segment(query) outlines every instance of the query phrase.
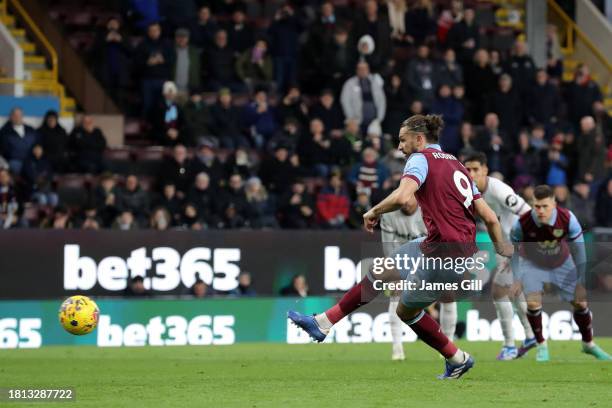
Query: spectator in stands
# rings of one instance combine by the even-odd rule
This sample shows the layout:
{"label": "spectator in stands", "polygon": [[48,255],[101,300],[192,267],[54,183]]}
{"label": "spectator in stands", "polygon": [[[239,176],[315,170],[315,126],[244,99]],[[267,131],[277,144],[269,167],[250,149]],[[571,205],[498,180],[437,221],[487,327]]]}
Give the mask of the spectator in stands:
{"label": "spectator in stands", "polygon": [[496,86],[496,78],[491,68],[489,61],[489,53],[484,49],[479,49],[474,55],[474,60],[472,64],[468,65],[465,71],[466,98],[470,104],[470,118],[475,122],[479,122],[485,117],[484,101],[484,97],[494,91]]}
{"label": "spectator in stands", "polygon": [[444,58],[438,66],[436,72],[436,77],[435,82],[439,85],[445,84],[454,87],[463,84],[463,71],[461,66],[457,63],[455,52],[451,47],[444,52]]}
{"label": "spectator in stands", "polygon": [[252,90],[269,84],[273,79],[273,66],[272,59],[267,52],[267,42],[262,39],[258,39],[253,47],[243,51],[236,61],[236,69],[238,77]]}
{"label": "spectator in stands", "polygon": [[[176,186],[170,181],[168,181],[163,184],[161,193],[158,198],[154,202],[152,207],[158,209],[165,209],[170,216],[166,225],[166,228],[170,227],[177,221],[183,206],[182,200],[177,195]],[[160,216],[153,211],[149,220],[152,221]]]}
{"label": "spectator in stands", "polygon": [[187,230],[199,231],[205,229],[206,225],[201,218],[199,213],[197,207],[192,203],[187,202],[183,207],[183,211],[180,213],[179,222],[178,224],[180,229]]}
{"label": "spectator in stands", "polygon": [[308,296],[308,292],[309,290],[307,282],[305,276],[301,274],[296,274],[292,279],[291,283],[287,287],[282,288],[280,292],[281,296],[306,297]]}
{"label": "spectator in stands", "polygon": [[475,20],[475,11],[469,8],[464,11],[460,21],[454,23],[448,34],[448,44],[457,52],[458,60],[464,64],[468,64],[473,59],[474,55],[480,44],[480,29]]}
{"label": "spectator in stands", "polygon": [[432,113],[443,115],[444,121],[444,127],[440,135],[440,145],[444,151],[456,155],[462,146],[462,144],[459,133],[459,128],[463,120],[464,112],[463,107],[460,102],[455,99],[452,95],[450,85],[444,84],[439,87],[438,95],[432,107]]}
{"label": "spectator in stands", "polygon": [[246,21],[246,16],[244,7],[238,5],[233,9],[231,20],[226,29],[230,46],[236,53],[243,53],[254,45],[255,33]]}
{"label": "spectator in stands", "polygon": [[30,155],[33,145],[39,142],[39,136],[33,128],[23,122],[23,111],[17,107],[11,110],[8,120],[0,130],[0,154],[8,161],[11,171],[15,174],[20,174],[24,160]]}
{"label": "spectator in stands", "polygon": [[341,108],[335,100],[334,92],[330,89],[324,89],[317,101],[309,110],[309,119],[318,118],[322,121],[324,126],[329,132],[340,131],[344,128],[344,115]]}
{"label": "spectator in stands", "polygon": [[188,29],[184,28],[178,28],[175,33],[175,38],[173,75],[173,79],[179,93],[184,98],[191,91],[196,90],[200,90],[201,86],[201,59],[200,50],[190,44],[190,33]]}
{"label": "spectator in stands", "polygon": [[548,24],[546,31],[546,55],[547,57],[546,70],[551,79],[558,85],[561,81],[563,73],[562,53],[558,37],[557,26],[553,24]]}
{"label": "spectator in stands", "polygon": [[244,188],[244,182],[242,178],[239,174],[234,174],[229,177],[228,185],[225,189],[221,190],[220,196],[217,202],[217,207],[216,212],[221,221],[217,224],[217,228],[230,229],[246,227],[249,220],[249,207]]}
{"label": "spectator in stands", "polygon": [[212,129],[213,133],[220,141],[222,147],[229,148],[234,148],[239,146],[248,147],[249,143],[242,133],[240,124],[242,122],[240,110],[232,104],[232,98],[231,91],[227,88],[222,88],[219,92],[217,102],[211,107]]}
{"label": "spectator in stands", "polygon": [[359,15],[356,20],[353,29],[355,39],[360,41],[363,36],[370,36],[373,41],[373,47],[372,54],[369,60],[371,68],[373,72],[377,72],[382,69],[388,62],[391,56],[391,30],[388,18],[380,13],[379,13],[377,1],[373,0],[367,0],[364,4],[364,10],[363,14]]}
{"label": "spectator in stands", "polygon": [[210,109],[204,101],[201,94],[196,91],[192,91],[189,99],[182,109],[184,121],[183,131],[187,140],[197,143],[203,138],[205,137],[212,138],[213,119]]}
{"label": "spectator in stands", "polygon": [[252,228],[278,228],[278,223],[275,217],[275,204],[268,194],[260,179],[257,177],[250,177],[245,184],[245,194],[248,208],[249,224]]}
{"label": "spectator in stands", "polygon": [[596,131],[604,136],[604,138],[606,145],[612,145],[612,116],[609,115],[603,102],[601,101],[595,101],[593,105],[593,109],[596,126]]}
{"label": "spectator in stands", "polygon": [[212,292],[207,284],[198,276],[195,282],[192,286],[190,290],[191,295],[195,298],[204,298],[208,297],[212,295]]}
{"label": "spectator in stands", "polygon": [[301,173],[299,159],[297,155],[290,152],[286,145],[278,144],[274,149],[273,157],[264,159],[261,166],[259,174],[267,190],[272,194],[281,195],[288,191],[293,182]]}
{"label": "spectator in stands", "polygon": [[125,186],[119,190],[117,198],[117,206],[120,212],[119,218],[117,222],[120,225],[131,225],[133,222],[126,222],[131,218],[135,219],[137,223],[141,225],[145,224],[147,218],[149,213],[150,201],[148,192],[142,189],[138,178],[135,174],[131,174],[126,177]]}
{"label": "spectator in stands", "polygon": [[395,44],[403,45],[407,42],[406,37],[406,14],[408,9],[406,0],[387,0],[386,2],[387,14],[389,19],[389,23],[391,31],[391,38]]}
{"label": "spectator in stands", "polygon": [[436,73],[435,66],[429,55],[429,47],[421,44],[418,48],[416,57],[409,62],[404,73],[404,82],[413,98],[418,99],[423,102],[425,109],[430,109],[435,98],[436,90]]}
{"label": "spectator in stands", "polygon": [[97,230],[101,229],[103,225],[102,220],[98,217],[97,213],[97,209],[93,205],[89,205],[84,208],[83,213],[83,217],[82,221],[80,225],[80,229],[85,230]]}
{"label": "spectator in stands", "polygon": [[41,228],[56,229],[70,229],[74,226],[72,218],[69,210],[65,207],[60,205],[54,208],[53,212],[41,223]]}
{"label": "spectator in stands", "polygon": [[542,166],[542,157],[539,151],[538,151],[531,145],[529,133],[526,131],[521,131],[518,138],[518,153],[513,157],[512,161],[513,177],[512,184],[515,189],[519,190],[528,185],[536,185],[540,184],[540,178]]}
{"label": "spectator in stands", "polygon": [[369,147],[363,150],[361,162],[355,164],[350,171],[348,178],[351,184],[355,186],[357,191],[363,191],[370,192],[381,187],[383,183],[389,176],[389,171],[378,159],[379,157],[377,152],[373,148]]}
{"label": "spectator in stands", "polygon": [[335,12],[335,9],[332,1],[326,0],[321,3],[319,14],[314,22],[310,26],[308,33],[308,41],[306,46],[309,50],[309,57],[315,58],[320,57],[321,51],[332,44],[336,30],[341,22]]}
{"label": "spectator in stands", "polygon": [[195,176],[195,180],[187,195],[186,201],[195,205],[198,213],[205,224],[211,224],[211,222],[214,217],[214,211],[213,204],[215,197],[215,191],[213,191],[210,185],[210,179],[207,173],[201,172]]}
{"label": "spectator in stands", "polygon": [[460,133],[460,138],[462,143],[462,147],[459,153],[459,157],[464,156],[468,156],[477,150],[476,143],[476,133],[472,124],[468,121],[464,121],[461,125],[459,133]]}
{"label": "spectator in stands", "polygon": [[591,78],[589,67],[584,64],[579,64],[576,69],[574,81],[569,85],[567,95],[567,111],[570,120],[576,129],[579,129],[580,122],[583,117],[593,115],[592,109],[594,102],[603,100],[598,84]]}
{"label": "spectator in stands", "polygon": [[278,130],[272,138],[267,142],[267,151],[273,154],[279,146],[282,146],[291,152],[295,152],[301,136],[300,124],[296,118],[288,117],[285,121],[283,128]]}
{"label": "spectator in stands", "polygon": [[237,288],[230,292],[231,295],[243,297],[254,297],[258,295],[252,286],[252,278],[250,272],[242,270],[238,277],[238,284]]}
{"label": "spectator in stands", "polygon": [[156,103],[150,113],[150,122],[152,125],[153,139],[163,146],[174,146],[178,144],[191,144],[187,132],[184,131],[185,122],[182,109],[177,102],[177,95],[178,91],[176,85],[170,81],[166,81],[163,85],[162,91],[163,99]]}
{"label": "spectator in stands", "polygon": [[407,87],[403,85],[401,76],[395,73],[391,75],[390,80],[385,82],[385,91],[387,103],[387,110],[383,124],[383,130],[385,133],[395,135],[400,127],[402,122],[407,118],[409,102],[409,96]]}
{"label": "spectator in stands", "polygon": [[205,66],[207,81],[207,89],[211,91],[217,91],[223,88],[228,88],[235,92],[240,92],[244,90],[244,86],[236,75],[235,66],[236,59],[234,50],[229,47],[227,36],[227,32],[221,29],[216,32],[214,39],[214,43],[207,51],[205,57]]}
{"label": "spectator in stands", "polygon": [[[171,227],[173,222],[172,218],[168,209],[164,207],[159,207],[154,209],[150,217],[149,222],[149,228],[159,231],[163,231],[167,230]],[[179,211],[180,213],[180,206]]]}
{"label": "spectator in stands", "polygon": [[118,214],[119,210],[117,206],[118,202],[118,189],[116,185],[115,177],[110,173],[105,173],[101,175],[99,183],[95,188],[93,194],[93,200],[104,227],[109,227]]}
{"label": "spectator in stands", "polygon": [[339,26],[335,28],[333,40],[330,44],[322,48],[317,49],[315,53],[320,54],[320,63],[315,69],[312,75],[321,74],[325,78],[319,83],[314,85],[315,89],[319,89],[324,86],[332,89],[336,94],[340,91],[344,83],[354,71],[355,64],[357,57],[353,42],[349,41],[349,32],[345,26]]}
{"label": "spectator in stands", "polygon": [[141,80],[141,85],[143,109],[143,117],[146,116],[159,98],[163,84],[172,77],[173,55],[172,46],[162,36],[162,32],[160,24],[155,22],[150,24],[147,29],[147,34],[145,38],[136,49],[134,62],[136,62],[138,73]]}
{"label": "spectator in stands", "polygon": [[549,128],[558,122],[559,112],[560,114],[561,102],[559,92],[556,86],[549,81],[548,75],[544,69],[539,69],[536,74],[536,83],[531,87],[528,107],[528,120],[531,125],[538,123],[543,124]]}
{"label": "spectator in stands", "polygon": [[508,139],[505,132],[499,127],[499,120],[497,114],[493,113],[488,113],[485,118],[484,127],[479,133],[475,142],[475,147],[486,154],[488,159],[488,167],[491,173],[496,171],[506,175],[507,168],[508,149],[504,141]]}
{"label": "spectator in stands", "polygon": [[9,229],[17,226],[19,219],[19,215],[20,205],[14,190],[12,178],[8,170],[4,169],[0,169],[0,229]]}
{"label": "spectator in stands", "polygon": [[[347,136],[347,134],[343,131],[332,131],[330,134],[330,145],[328,150],[329,164],[333,166],[339,166],[344,168],[353,164],[360,149],[355,149],[354,140]],[[355,123],[355,128],[358,132],[358,127]],[[361,141],[359,141],[359,142],[361,146]]]}
{"label": "spectator in stands", "polygon": [[139,228],[138,224],[135,219],[133,213],[129,210],[122,210],[116,218],[111,227],[113,229],[122,231],[135,230]]}
{"label": "spectator in stands", "polygon": [[605,164],[606,158],[606,148],[605,141],[602,134],[597,131],[594,118],[590,116],[586,116],[580,120],[580,133],[578,147],[578,178],[590,183],[600,181],[606,174]]}
{"label": "spectator in stands", "polygon": [[43,147],[39,144],[35,144],[29,157],[24,161],[22,169],[22,175],[27,185],[28,191],[28,195],[32,201],[41,205],[54,207],[58,205],[59,199],[57,193],[52,190],[52,186],[53,174],[51,166],[44,153]]}
{"label": "spectator in stands", "polygon": [[324,229],[342,229],[346,228],[346,223],[349,217],[350,201],[348,194],[344,186],[340,172],[331,172],[328,181],[328,185],[323,188],[317,196],[316,206],[317,224]]}
{"label": "spectator in stands", "polygon": [[148,1],[138,0],[129,0],[127,15],[132,20],[135,27],[144,32],[150,25],[160,21],[161,17],[159,7],[159,0],[152,0]]}
{"label": "spectator in stands", "polygon": [[330,159],[329,154],[330,142],[326,135],[324,125],[320,119],[316,118],[311,120],[310,124],[309,131],[302,134],[298,143],[296,152],[300,158],[301,167],[305,169],[309,175],[325,177],[328,173],[328,164]]}
{"label": "spectator in stands", "polygon": [[612,227],[612,211],[610,210],[612,207],[612,177],[608,177],[608,179],[602,184],[596,197],[595,214],[596,225],[603,227]]}
{"label": "spectator in stands", "polygon": [[350,226],[354,229],[363,229],[363,214],[370,210],[372,206],[370,202],[370,195],[365,191],[357,191],[357,198],[352,204],[350,212],[349,221]]}
{"label": "spectator in stands", "polygon": [[107,145],[106,139],[101,129],[95,126],[94,118],[91,115],[85,114],[82,119],[82,124],[73,129],[70,136],[70,144],[75,157],[76,167],[79,172],[97,174],[104,170],[105,166],[103,155]]}
{"label": "spectator in stands", "polygon": [[252,154],[246,149],[242,148],[238,148],[231,153],[225,160],[225,169],[227,174],[240,174],[245,179],[250,177],[256,172],[255,169],[257,162],[257,154]]}
{"label": "spectator in stands", "polygon": [[294,83],[296,79],[297,67],[297,61],[299,45],[299,37],[301,30],[301,25],[290,3],[286,3],[275,13],[274,20],[267,31],[270,38],[270,52],[272,56],[274,64],[274,75],[277,88],[281,93],[285,92],[290,84]]}
{"label": "spectator in stands", "polygon": [[225,183],[226,179],[226,175],[225,168],[219,160],[216,154],[215,147],[210,141],[204,140],[199,144],[194,158],[189,162],[189,174],[197,174],[203,172],[207,173],[210,178],[211,186],[215,189]]}
{"label": "spectator in stands", "polygon": [[505,72],[505,65],[502,60],[501,54],[498,50],[492,49],[489,54],[490,58],[490,66],[492,71],[497,79]]}
{"label": "spectator in stands", "polygon": [[198,11],[196,21],[192,23],[190,31],[191,33],[192,42],[201,49],[206,49],[212,46],[215,33],[218,31],[218,27],[211,14],[210,6],[206,5],[202,5]]}
{"label": "spectator in stands", "polygon": [[568,168],[567,173],[568,175],[569,185],[573,185],[578,178],[579,162],[579,148],[577,144],[576,136],[573,131],[569,131],[565,133],[561,131],[557,131],[557,133],[561,133],[564,138],[564,144],[562,149],[562,153],[567,157],[568,161]]}
{"label": "spectator in stands", "polygon": [[517,40],[514,45],[511,58],[507,62],[506,68],[505,70],[512,78],[515,90],[517,91],[522,102],[526,103],[529,98],[531,88],[533,87],[536,76],[536,65],[532,58],[528,52],[528,46],[526,42],[521,40]]}
{"label": "spectator in stands", "polygon": [[43,149],[52,167],[53,171],[58,172],[63,172],[67,169],[69,137],[64,128],[58,123],[58,113],[53,110],[48,110],[45,115],[41,126],[39,127],[38,132]]}
{"label": "spectator in stands", "polygon": [[512,77],[507,74],[503,74],[499,79],[498,83],[499,89],[487,96],[486,107],[487,112],[492,112],[497,114],[499,121],[499,129],[505,133],[504,143],[508,149],[513,150],[516,144],[515,140],[520,125],[522,121],[522,112],[521,101],[519,93],[514,89]]}
{"label": "spectator in stands", "polygon": [[125,297],[144,297],[149,296],[149,292],[145,289],[143,276],[139,275],[132,277],[129,281],[124,293]]}
{"label": "spectator in stands", "polygon": [[256,148],[262,148],[267,140],[275,133],[278,128],[275,109],[269,103],[267,90],[259,88],[256,92],[252,101],[244,107],[243,116],[243,122],[245,126],[251,130],[251,135],[253,139],[253,143]]}
{"label": "spectator in stands", "polygon": [[308,106],[302,97],[301,89],[295,85],[293,85],[288,88],[287,92],[280,102],[276,107],[277,122],[284,123],[289,118],[294,118],[298,120],[301,125],[306,125],[308,122],[308,117],[309,111]]}
{"label": "spectator in stands", "polygon": [[376,121],[380,124],[384,119],[386,111],[386,98],[383,87],[384,82],[379,74],[371,74],[368,64],[364,62],[359,62],[356,67],[356,75],[348,79],[344,85],[341,94],[341,104],[346,118],[358,120],[362,131],[364,134],[371,122]]}
{"label": "spectator in stands", "polygon": [[360,154],[364,145],[363,139],[360,132],[359,122],[355,119],[346,119],[345,123],[345,127],[343,133],[344,138],[348,140],[351,144],[355,154]]}
{"label": "spectator in stands", "polygon": [[584,182],[579,182],[574,185],[573,191],[568,209],[572,211],[579,220],[581,225],[584,230],[589,230],[595,225],[595,203],[590,196],[591,193],[589,184]]}
{"label": "spectator in stands", "polygon": [[431,0],[417,0],[411,4],[410,8],[406,15],[405,25],[407,34],[406,38],[409,43],[419,46],[435,39],[435,31],[436,27],[433,4],[432,4]]}
{"label": "spectator in stands", "polygon": [[281,219],[281,225],[283,228],[296,229],[306,229],[312,226],[315,205],[313,198],[309,192],[307,192],[306,187],[303,181],[298,179],[292,184],[291,189],[280,200],[279,210]]}
{"label": "spectator in stands", "polygon": [[192,182],[192,174],[200,171],[193,170],[188,158],[187,149],[182,145],[176,145],[173,149],[171,157],[165,159],[160,169],[159,178],[162,184],[173,184],[176,189],[176,194],[178,198],[182,200],[190,187]]}
{"label": "spectator in stands", "polygon": [[553,139],[548,152],[548,160],[546,180],[546,184],[552,186],[563,185],[567,185],[567,172],[568,160],[562,152],[563,144],[563,135],[556,135]]}
{"label": "spectator in stands", "polygon": [[129,83],[129,69],[130,47],[122,31],[120,19],[114,16],[109,18],[106,24],[105,30],[98,32],[91,53],[94,65],[96,75],[114,100],[118,102],[123,107],[124,89]]}

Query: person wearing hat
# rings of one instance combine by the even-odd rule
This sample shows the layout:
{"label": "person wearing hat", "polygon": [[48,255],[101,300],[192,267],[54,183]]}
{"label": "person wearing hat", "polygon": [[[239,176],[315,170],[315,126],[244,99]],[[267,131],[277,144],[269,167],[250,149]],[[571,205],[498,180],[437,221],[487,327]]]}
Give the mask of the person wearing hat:
{"label": "person wearing hat", "polygon": [[173,72],[173,77],[179,93],[180,97],[185,98],[188,94],[190,90],[199,90],[201,83],[200,51],[195,47],[190,44],[190,33],[188,29],[184,28],[178,28],[175,32],[174,61]]}
{"label": "person wearing hat", "polygon": [[174,146],[178,144],[189,144],[184,130],[185,122],[182,108],[178,103],[178,90],[176,85],[171,81],[165,81],[162,87],[162,98],[154,106],[150,111],[149,120],[152,125],[152,132],[151,139],[155,140],[160,144],[166,146]]}

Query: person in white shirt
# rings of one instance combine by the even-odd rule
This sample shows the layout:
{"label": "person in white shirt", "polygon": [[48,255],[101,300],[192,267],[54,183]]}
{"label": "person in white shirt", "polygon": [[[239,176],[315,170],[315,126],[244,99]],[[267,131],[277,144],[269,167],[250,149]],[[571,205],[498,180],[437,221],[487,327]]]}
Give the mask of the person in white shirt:
{"label": "person in white shirt", "polygon": [[[497,314],[504,338],[504,343],[501,351],[497,357],[498,360],[511,360],[522,356],[537,344],[526,314],[527,306],[523,293],[513,298],[510,294],[510,289],[513,284],[513,275],[509,259],[498,255],[496,271],[493,281],[492,290]],[[532,209],[510,186],[498,179],[488,176],[487,158],[484,153],[477,152],[470,155],[464,159],[464,164],[467,169],[485,201],[498,216],[505,240],[509,240],[510,232],[518,217]],[[513,303],[516,308],[516,312],[525,331],[525,339],[520,348],[516,348],[513,327],[513,320],[514,316]]]}

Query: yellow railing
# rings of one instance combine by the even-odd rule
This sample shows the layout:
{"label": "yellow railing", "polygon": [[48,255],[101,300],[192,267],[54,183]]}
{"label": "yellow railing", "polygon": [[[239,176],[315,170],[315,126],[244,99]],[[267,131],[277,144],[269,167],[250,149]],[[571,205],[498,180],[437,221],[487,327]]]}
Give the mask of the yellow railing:
{"label": "yellow railing", "polygon": [[607,59],[575,23],[561,8],[554,0],[547,0],[548,8],[553,11],[559,19],[563,22],[566,40],[565,47],[562,48],[562,52],[570,54],[573,53],[575,45],[574,36],[576,36],[606,68],[612,74],[612,64]]}
{"label": "yellow railing", "polygon": [[3,4],[5,8],[4,12],[6,13],[6,5],[8,1],[10,1],[12,7],[19,15],[28,28],[45,50],[49,58],[51,67],[51,79],[57,81],[58,81],[58,59],[57,54],[53,46],[49,42],[45,36],[38,27],[21,4],[18,0],[8,0],[4,0]]}

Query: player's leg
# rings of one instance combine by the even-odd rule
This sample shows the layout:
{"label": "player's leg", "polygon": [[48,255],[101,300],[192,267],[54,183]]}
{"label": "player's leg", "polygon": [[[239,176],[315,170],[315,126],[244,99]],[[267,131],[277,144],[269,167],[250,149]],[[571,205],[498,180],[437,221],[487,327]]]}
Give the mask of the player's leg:
{"label": "player's leg", "polygon": [[573,317],[580,331],[582,339],[582,350],[584,353],[592,355],[599,360],[612,360],[612,357],[599,347],[593,340],[592,313],[589,307],[586,298],[586,290],[583,285],[577,285],[575,291],[575,296],[571,303],[573,307]]}
{"label": "player's leg", "polygon": [[442,332],[450,339],[454,339],[457,321],[457,303],[453,301],[449,302],[440,302],[440,323]]}
{"label": "player's leg", "polygon": [[306,331],[315,341],[322,342],[335,324],[343,318],[364,305],[376,298],[381,291],[373,287],[376,280],[383,282],[391,282],[401,280],[401,275],[394,269],[387,269],[374,277],[371,269],[360,282],[343,295],[339,302],[326,311],[312,316],[293,311],[288,311],[288,318],[299,327]]}
{"label": "player's leg", "polygon": [[513,299],[513,303],[515,307],[515,311],[523,327],[525,334],[525,338],[522,344],[519,348],[517,357],[520,357],[527,353],[528,351],[537,346],[537,341],[534,334],[528,319],[527,314],[528,307],[527,306],[527,302],[524,294],[521,291],[519,294],[515,295]]}
{"label": "player's leg", "polygon": [[437,378],[443,379],[456,379],[460,377],[464,374],[474,365],[474,361],[469,354],[461,350],[441,331],[440,326],[431,316],[424,312],[425,304],[412,303],[407,300],[410,296],[409,292],[404,292],[402,299],[397,308],[397,314],[401,320],[408,324],[421,340],[431,347],[438,351],[446,360],[446,372]]}
{"label": "player's leg", "polygon": [[402,340],[403,328],[403,323],[397,315],[396,311],[399,303],[399,294],[395,293],[390,297],[388,312],[389,316],[390,329],[392,340],[392,360],[397,361],[405,360],[405,358]]}
{"label": "player's leg", "polygon": [[[498,284],[494,282],[492,286],[492,290],[496,312],[502,331],[504,342],[501,350],[497,357],[498,360],[512,360],[518,356],[518,350],[515,345],[513,325],[514,312],[512,303],[509,296],[509,288]],[[498,270],[496,277],[499,273]]]}
{"label": "player's leg", "polygon": [[549,356],[548,346],[546,340],[543,335],[542,314],[542,291],[531,291],[526,294],[527,308],[527,316],[537,342],[536,361],[541,362],[549,361],[550,357]]}

